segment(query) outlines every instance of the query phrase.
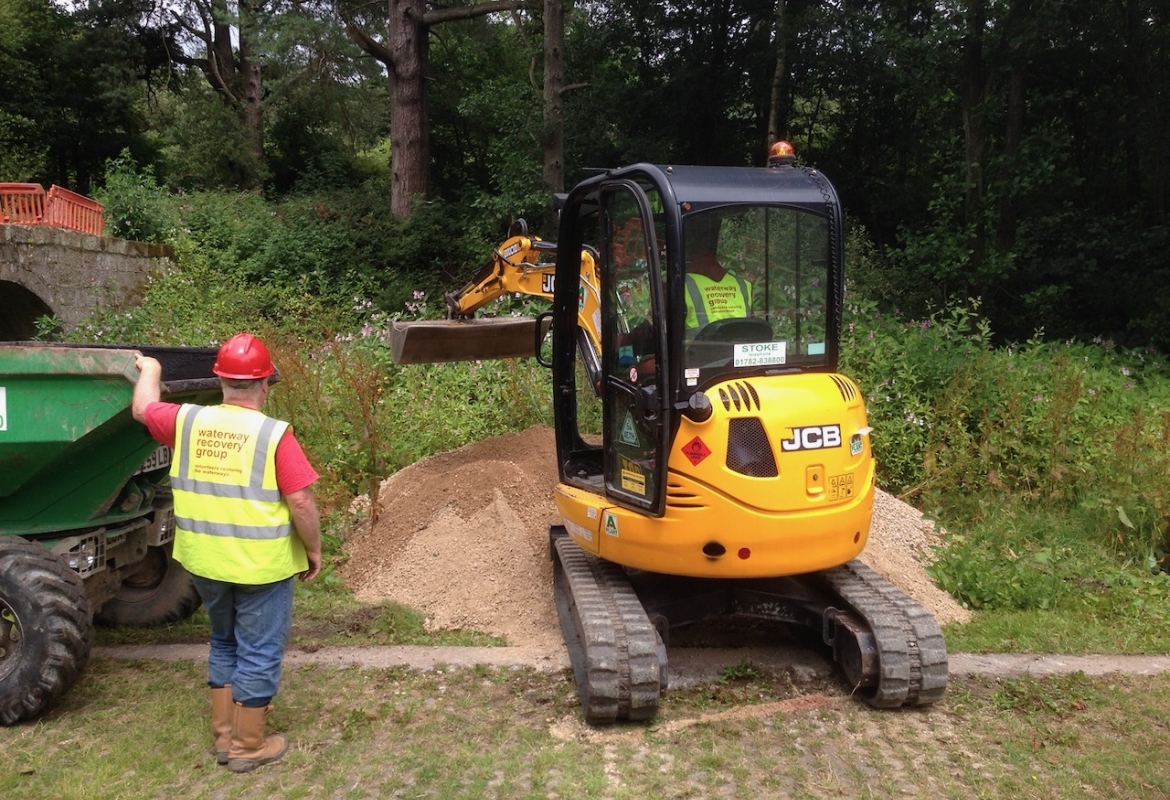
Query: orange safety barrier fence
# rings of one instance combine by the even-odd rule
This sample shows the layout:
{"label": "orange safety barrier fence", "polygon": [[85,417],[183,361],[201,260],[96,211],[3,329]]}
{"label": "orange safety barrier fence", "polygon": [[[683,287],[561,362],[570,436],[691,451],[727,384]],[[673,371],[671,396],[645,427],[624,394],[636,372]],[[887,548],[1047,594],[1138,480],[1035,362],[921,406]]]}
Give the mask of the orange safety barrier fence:
{"label": "orange safety barrier fence", "polygon": [[53,184],[47,196],[42,224],[47,226],[58,227],[101,236],[104,222],[104,207],[95,200],[73,192]]}
{"label": "orange safety barrier fence", "polygon": [[6,223],[26,225],[35,225],[40,224],[44,211],[45,191],[41,185],[29,183],[0,183],[0,223]]}
{"label": "orange safety barrier fence", "polygon": [[57,227],[101,236],[104,224],[104,206],[92,199],[55,185],[46,193],[41,185],[28,183],[0,183],[0,223]]}

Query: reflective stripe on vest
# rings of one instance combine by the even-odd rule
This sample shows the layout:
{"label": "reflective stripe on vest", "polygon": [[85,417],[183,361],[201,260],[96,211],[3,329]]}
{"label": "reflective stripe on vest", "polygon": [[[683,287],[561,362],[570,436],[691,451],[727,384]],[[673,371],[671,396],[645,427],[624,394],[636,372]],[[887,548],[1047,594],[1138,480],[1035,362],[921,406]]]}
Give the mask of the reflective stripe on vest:
{"label": "reflective stripe on vest", "polygon": [[[751,303],[750,296],[750,284],[744,279],[728,271],[720,281],[715,281],[704,275],[689,273],[685,275],[685,288],[687,299],[687,312],[685,327],[691,329],[701,328],[711,322],[727,318],[738,318],[748,316]],[[714,298],[708,294],[710,289],[717,288],[731,288],[737,285],[739,291],[735,298],[729,298],[730,307],[716,308]],[[727,278],[731,278],[735,283],[724,284]]]}
{"label": "reflective stripe on vest", "polygon": [[183,405],[178,413],[176,447],[171,469],[176,521],[175,558],[194,574],[231,583],[262,584],[281,580],[308,568],[303,545],[296,534],[289,509],[276,484],[275,449],[289,425],[256,411],[229,405],[207,407]]}

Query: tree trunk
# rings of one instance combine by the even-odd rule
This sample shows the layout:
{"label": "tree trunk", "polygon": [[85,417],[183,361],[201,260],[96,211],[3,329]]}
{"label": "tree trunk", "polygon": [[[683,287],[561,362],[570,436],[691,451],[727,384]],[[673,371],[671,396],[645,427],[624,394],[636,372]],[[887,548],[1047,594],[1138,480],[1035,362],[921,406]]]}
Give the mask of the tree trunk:
{"label": "tree trunk", "polygon": [[425,0],[388,0],[389,32],[385,46],[362,28],[354,17],[343,14],[346,32],[353,41],[387,68],[390,99],[391,169],[391,213],[399,219],[410,215],[415,199],[428,197],[429,147],[429,126],[426,83],[429,60],[429,29],[442,22],[471,19],[489,14],[528,8],[529,0],[491,0],[466,6],[445,7],[427,12]]}
{"label": "tree trunk", "polygon": [[[984,162],[987,140],[985,109],[987,71],[984,59],[984,32],[986,21],[986,0],[971,0],[968,9],[963,47],[963,122],[964,128],[966,185],[964,201],[964,220],[970,232],[968,242],[969,260],[965,274],[969,276],[978,274],[986,258],[984,225],[982,219],[982,206],[984,194]],[[969,294],[970,280],[964,286],[965,294]]]}
{"label": "tree trunk", "polygon": [[764,144],[764,153],[776,141],[786,136],[786,123],[783,104],[784,86],[786,75],[786,51],[787,35],[785,23],[786,15],[786,0],[776,0],[775,23],[774,27],[775,67],[772,81],[767,134],[767,140]]}
{"label": "tree trunk", "polygon": [[408,216],[417,197],[426,198],[428,193],[429,150],[427,97],[425,82],[429,51],[427,30],[424,20],[425,7],[424,0],[389,0],[390,24],[390,49],[394,59],[387,65],[390,76],[391,107],[390,116],[391,150],[391,213],[399,219]]}
{"label": "tree trunk", "polygon": [[253,46],[258,32],[257,19],[257,4],[240,0],[239,53],[238,63],[240,91],[238,96],[241,104],[240,111],[243,123],[248,135],[249,148],[256,167],[251,176],[251,188],[258,188],[263,181],[265,170],[263,95],[263,89],[260,64],[255,60]]}
{"label": "tree trunk", "polygon": [[[565,190],[563,97],[564,89],[563,63],[564,29],[564,9],[563,0],[544,0],[544,77],[543,96],[544,106],[542,140],[543,156],[543,187],[550,196]],[[543,230],[551,237],[556,224],[556,215],[550,207],[546,212]]]}
{"label": "tree trunk", "polygon": [[259,33],[259,16],[268,0],[237,0],[238,15],[231,10],[226,0],[191,0],[190,4],[171,10],[174,21],[202,50],[199,56],[181,51],[172,55],[176,62],[197,67],[224,104],[237,115],[246,136],[248,158],[231,158],[230,162],[235,174],[235,181],[241,188],[254,189],[261,185],[265,177],[263,86],[260,63],[256,60],[254,47]]}
{"label": "tree trunk", "polygon": [[[1008,169],[1013,169],[1015,162],[1019,155],[1024,123],[1026,104],[1026,81],[1025,64],[1017,63],[1013,67],[1009,80],[1004,149],[1005,163]],[[1005,254],[1015,246],[1019,214],[1019,203],[1011,193],[1007,193],[1000,202],[999,217],[996,235],[996,251]]]}

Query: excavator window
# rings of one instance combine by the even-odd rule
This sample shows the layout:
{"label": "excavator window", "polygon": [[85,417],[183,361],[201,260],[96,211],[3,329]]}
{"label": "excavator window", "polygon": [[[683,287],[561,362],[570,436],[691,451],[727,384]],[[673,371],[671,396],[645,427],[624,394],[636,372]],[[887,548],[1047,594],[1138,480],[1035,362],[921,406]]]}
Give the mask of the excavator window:
{"label": "excavator window", "polygon": [[728,372],[778,368],[822,369],[831,353],[826,344],[831,331],[830,308],[829,220],[824,216],[796,207],[733,205],[698,210],[684,217],[684,281],[680,288],[685,308],[684,335],[686,344],[684,367],[688,385],[694,386],[724,379]]}

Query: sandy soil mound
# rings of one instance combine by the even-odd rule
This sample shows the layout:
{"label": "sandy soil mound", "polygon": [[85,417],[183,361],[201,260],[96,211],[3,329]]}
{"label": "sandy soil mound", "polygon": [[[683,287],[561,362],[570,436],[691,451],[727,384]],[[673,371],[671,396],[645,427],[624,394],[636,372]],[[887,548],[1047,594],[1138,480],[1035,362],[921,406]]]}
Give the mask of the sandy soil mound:
{"label": "sandy soil mound", "polygon": [[[371,602],[390,599],[425,610],[434,629],[471,628],[504,636],[510,643],[555,648],[562,641],[551,596],[551,567],[547,546],[547,526],[559,521],[551,495],[557,477],[553,431],[542,425],[521,432],[497,437],[427,458],[398,472],[381,485],[381,517],[373,530],[365,528],[348,541],[349,559],[341,574],[360,600]],[[922,565],[938,535],[933,526],[911,507],[880,491],[869,543],[861,558],[932,611],[941,623],[966,619],[967,612],[933,584]]]}

